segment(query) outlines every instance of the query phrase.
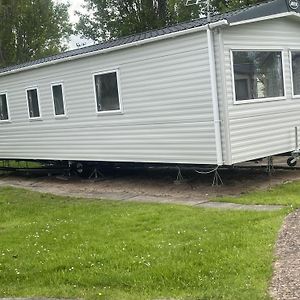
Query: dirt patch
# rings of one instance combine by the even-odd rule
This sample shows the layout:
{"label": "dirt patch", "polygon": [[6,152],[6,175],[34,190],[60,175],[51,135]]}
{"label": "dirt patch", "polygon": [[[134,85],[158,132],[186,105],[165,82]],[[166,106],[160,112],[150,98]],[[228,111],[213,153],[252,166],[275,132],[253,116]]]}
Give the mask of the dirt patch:
{"label": "dirt patch", "polygon": [[36,191],[51,193],[59,195],[92,198],[100,198],[126,200],[132,198],[153,201],[157,197],[165,200],[165,202],[170,202],[178,200],[187,202],[192,201],[208,201],[209,199],[227,196],[238,196],[247,192],[259,189],[267,189],[273,186],[290,181],[300,180],[300,170],[277,170],[270,177],[264,169],[239,169],[221,170],[220,174],[224,182],[224,186],[212,187],[213,174],[204,175],[198,174],[192,170],[183,170],[182,174],[185,180],[180,184],[175,184],[177,175],[176,170],[164,169],[148,169],[116,169],[106,174],[105,180],[99,181],[84,180],[80,178],[64,178],[65,180],[59,179],[55,177],[44,177],[4,176],[0,177],[0,185],[10,185],[18,187],[26,187]]}

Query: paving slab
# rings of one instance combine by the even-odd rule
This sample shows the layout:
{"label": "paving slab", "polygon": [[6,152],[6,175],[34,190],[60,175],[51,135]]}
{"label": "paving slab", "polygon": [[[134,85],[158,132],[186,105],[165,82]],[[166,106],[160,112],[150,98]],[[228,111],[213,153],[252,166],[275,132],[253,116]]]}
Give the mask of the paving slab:
{"label": "paving slab", "polygon": [[240,204],[224,202],[220,202],[208,201],[209,202],[200,203],[195,206],[201,207],[208,208],[225,209],[232,210],[244,210],[263,211],[275,211],[284,208],[284,206],[280,205],[256,205]]}
{"label": "paving slab", "polygon": [[275,205],[249,205],[212,201],[195,197],[192,198],[183,194],[174,196],[162,194],[157,196],[124,191],[125,192],[117,192],[111,191],[111,192],[95,190],[91,191],[88,186],[77,190],[76,189],[70,190],[64,189],[64,185],[52,183],[50,190],[48,185],[49,184],[38,179],[36,180],[24,180],[12,181],[0,180],[0,186],[7,186],[27,189],[33,191],[52,194],[60,196],[67,196],[79,198],[84,198],[104,200],[121,201],[143,202],[148,203],[158,203],[177,204],[198,207],[219,209],[236,210],[268,211],[273,211],[282,209],[285,206]]}

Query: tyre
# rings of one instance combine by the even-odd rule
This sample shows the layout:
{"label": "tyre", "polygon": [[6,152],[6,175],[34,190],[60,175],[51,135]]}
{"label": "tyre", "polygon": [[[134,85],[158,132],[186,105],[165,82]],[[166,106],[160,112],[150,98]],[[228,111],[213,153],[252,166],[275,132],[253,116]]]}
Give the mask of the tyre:
{"label": "tyre", "polygon": [[297,159],[294,157],[289,157],[287,160],[287,165],[291,167],[295,167],[297,163]]}

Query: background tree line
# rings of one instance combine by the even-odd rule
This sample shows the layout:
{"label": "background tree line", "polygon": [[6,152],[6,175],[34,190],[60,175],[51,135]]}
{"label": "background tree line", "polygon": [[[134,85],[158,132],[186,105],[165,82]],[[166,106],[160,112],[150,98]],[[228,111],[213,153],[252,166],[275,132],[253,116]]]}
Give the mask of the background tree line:
{"label": "background tree line", "polygon": [[[53,0],[0,0],[0,67],[37,59],[58,53],[67,49],[68,42],[71,34],[75,32],[85,38],[91,39],[97,42],[109,39],[154,29],[197,18],[201,15],[205,16],[205,0],[202,6],[185,6],[185,0],[85,0],[86,14],[78,13],[80,21],[76,24],[70,24],[68,12],[69,4],[63,4]],[[216,13],[235,9],[247,5],[261,2],[265,0],[212,0],[211,10]]]}
{"label": "background tree line", "polygon": [[[78,33],[87,38],[98,41],[124,36],[136,33],[159,28],[180,22],[191,20],[197,18],[201,15],[205,16],[206,12],[206,1],[202,0],[203,4],[199,6],[195,5],[190,6],[186,6],[186,0],[85,0],[85,6],[89,13],[87,14],[80,14],[80,19],[76,27]],[[264,0],[211,0],[211,11],[215,13],[219,13],[239,8],[248,5],[266,1]]]}

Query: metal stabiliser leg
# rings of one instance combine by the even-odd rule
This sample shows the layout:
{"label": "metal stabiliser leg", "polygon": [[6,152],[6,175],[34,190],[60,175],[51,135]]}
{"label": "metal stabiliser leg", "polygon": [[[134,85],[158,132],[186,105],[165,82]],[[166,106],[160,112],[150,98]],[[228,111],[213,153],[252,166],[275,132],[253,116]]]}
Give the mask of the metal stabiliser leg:
{"label": "metal stabiliser leg", "polygon": [[90,176],[89,175],[89,179],[99,180],[103,180],[105,177],[97,167],[95,167],[92,172]]}
{"label": "metal stabiliser leg", "polygon": [[180,167],[177,167],[177,171],[178,169],[176,180],[175,179],[174,184],[181,184],[185,182],[184,178],[182,174],[181,169]]}
{"label": "metal stabiliser leg", "polygon": [[295,150],[291,153],[291,157],[288,158],[287,161],[288,166],[293,167],[295,167],[300,156],[300,152],[298,142],[298,127],[295,127]]}
{"label": "metal stabiliser leg", "polygon": [[273,173],[274,173],[274,167],[273,160],[273,156],[271,156],[267,158],[268,162],[267,164],[267,168],[266,170],[269,176],[270,175]]}
{"label": "metal stabiliser leg", "polygon": [[224,184],[220,175],[218,171],[218,170],[217,168],[214,172],[214,176],[212,186],[219,186]]}

